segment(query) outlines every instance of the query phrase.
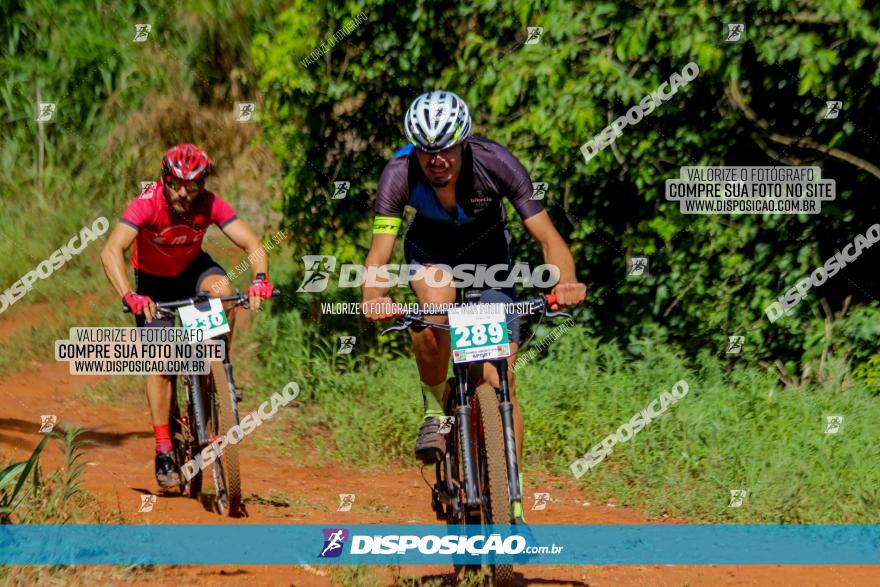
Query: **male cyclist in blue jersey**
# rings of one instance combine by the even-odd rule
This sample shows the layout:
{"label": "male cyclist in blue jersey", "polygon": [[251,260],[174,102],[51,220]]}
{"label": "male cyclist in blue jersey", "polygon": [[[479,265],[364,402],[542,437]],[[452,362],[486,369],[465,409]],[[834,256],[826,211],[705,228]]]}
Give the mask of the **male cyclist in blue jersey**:
{"label": "male cyclist in blue jersey", "polygon": [[[529,175],[514,155],[496,143],[470,134],[471,118],[465,102],[451,91],[433,91],[417,97],[406,112],[403,126],[410,144],[399,150],[385,167],[378,186],[372,244],[365,263],[368,267],[388,264],[406,205],[417,209],[404,237],[406,263],[425,267],[410,283],[421,304],[454,303],[456,293],[446,268],[462,264],[507,266],[510,273],[509,235],[503,198],[510,200],[531,235],[540,246],[546,263],[559,269],[559,280],[553,290],[559,307],[580,304],[586,297],[586,286],[578,282],[571,253],[539,202],[532,199],[532,185]],[[451,347],[449,332],[431,328],[411,333],[423,393],[425,412],[415,449],[416,457],[426,464],[439,461],[446,448],[445,437],[439,433]],[[519,321],[509,318],[511,349],[509,383],[513,406],[518,460],[522,462],[523,422],[515,392],[512,368],[519,339]],[[386,310],[391,301],[386,295],[389,288],[367,283],[363,289],[363,312],[368,320],[381,320],[390,317]],[[483,301],[508,302],[516,297],[512,288],[483,292]],[[497,371],[487,362],[482,378],[500,389]],[[495,274],[501,282],[507,277]]]}

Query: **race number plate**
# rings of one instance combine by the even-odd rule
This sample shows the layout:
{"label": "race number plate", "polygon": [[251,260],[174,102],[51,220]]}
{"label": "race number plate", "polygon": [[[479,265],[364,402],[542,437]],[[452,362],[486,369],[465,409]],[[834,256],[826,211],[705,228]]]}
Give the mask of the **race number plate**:
{"label": "race number plate", "polygon": [[[184,306],[179,309],[179,313],[182,327],[187,330],[199,330],[203,332],[203,338],[208,339],[229,332],[230,328],[220,300],[215,298],[210,300],[207,309],[200,309],[193,305]],[[200,304],[201,308],[205,308],[206,304]]]}
{"label": "race number plate", "polygon": [[511,354],[506,319],[503,304],[475,304],[452,309],[448,313],[451,332],[453,363],[463,363],[488,360],[506,357]]}

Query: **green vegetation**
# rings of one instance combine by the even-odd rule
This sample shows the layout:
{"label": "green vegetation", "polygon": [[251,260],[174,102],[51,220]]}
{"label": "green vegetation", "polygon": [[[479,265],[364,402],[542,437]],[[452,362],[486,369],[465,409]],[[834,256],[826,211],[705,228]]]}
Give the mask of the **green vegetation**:
{"label": "green vegetation", "polygon": [[[477,133],[507,145],[537,180],[549,183],[547,205],[554,222],[573,247],[581,279],[590,286],[590,302],[575,313],[578,324],[517,373],[526,422],[526,466],[568,474],[568,465],[682,377],[690,382],[690,395],[580,480],[589,492],[662,514],[707,521],[875,521],[878,398],[880,387],[880,328],[875,249],[807,297],[792,314],[771,325],[762,309],[875,220],[877,171],[870,163],[880,132],[874,110],[880,81],[877,6],[825,1],[786,6],[775,0],[688,5],[665,0],[644,4],[478,0],[453,6],[424,2],[230,1],[149,4],[133,0],[90,2],[5,2],[0,9],[0,102],[3,106],[0,194],[0,290],[4,290],[100,215],[114,221],[145,180],[155,179],[164,149],[188,140],[205,146],[219,164],[208,186],[224,196],[264,235],[286,226],[293,240],[272,256],[272,279],[285,290],[236,349],[241,376],[253,382],[247,406],[296,380],[303,394],[253,439],[297,458],[304,443],[317,447],[322,458],[376,466],[408,462],[421,401],[416,371],[405,335],[378,337],[376,328],[346,316],[321,316],[319,302],[357,299],[359,291],[330,289],[322,296],[294,294],[302,275],[301,254],[334,254],[342,263],[362,261],[369,239],[373,193],[384,163],[403,142],[400,120],[410,98],[429,88],[448,87],[470,103]],[[814,216],[685,216],[663,198],[663,183],[683,165],[772,165],[817,165],[837,183],[837,199]],[[52,356],[52,342],[76,324],[129,324],[99,269],[99,240],[35,287],[19,304],[50,301],[44,322],[0,343],[0,370],[6,373]],[[700,66],[700,76],[587,164],[577,148],[691,60]],[[300,61],[361,11],[368,19],[307,69]],[[512,248],[518,260],[538,263],[538,249],[514,219]],[[651,276],[641,280],[624,279],[626,256],[640,253],[651,257]],[[91,401],[103,402],[134,385],[117,380],[81,391]],[[25,518],[50,497],[27,486],[14,494]],[[231,117],[235,101],[256,101],[258,124],[238,124]],[[724,22],[745,21],[747,43],[723,44]],[[57,120],[42,126],[33,121],[37,101],[57,102]],[[334,350],[341,334],[357,335],[356,354],[339,357]],[[327,198],[334,179],[353,182],[345,201]],[[841,119],[822,120],[825,100],[844,100]],[[724,355],[728,335],[746,336],[742,356]],[[750,491],[744,508],[726,508],[731,488]],[[841,433],[824,435],[824,417],[844,415]],[[527,25],[545,27],[540,43],[524,46]],[[134,23],[152,23],[150,39],[133,43]],[[214,254],[223,238],[213,233],[206,246]]]}
{"label": "green vegetation", "polygon": [[[799,376],[806,361],[803,334],[811,322],[877,299],[876,250],[809,295],[792,314],[771,325],[762,309],[877,219],[878,168],[870,164],[880,133],[872,110],[880,95],[880,48],[877,44],[878,7],[856,3],[812,2],[804,6],[770,0],[685,5],[667,0],[641,4],[477,0],[452,7],[428,3],[297,1],[279,15],[274,33],[255,35],[253,55],[269,112],[264,122],[265,135],[282,162],[285,218],[293,230],[298,253],[335,254],[344,262],[360,262],[369,243],[370,211],[380,171],[393,152],[404,144],[400,120],[410,100],[422,91],[440,86],[457,92],[467,101],[474,117],[474,131],[509,147],[536,180],[549,183],[548,212],[571,245],[581,278],[592,291],[587,305],[576,315],[602,338],[626,344],[655,331],[693,356],[710,347],[722,359],[727,335],[745,335],[753,364],[780,361],[786,377]],[[779,164],[820,165],[823,177],[837,180],[837,199],[815,216],[686,216],[664,198],[664,180],[678,176],[682,165],[772,165]],[[691,60],[699,65],[699,76],[587,164],[578,148]],[[307,69],[298,60],[361,11],[368,20]],[[539,263],[539,252],[518,222],[512,223],[516,259]],[[651,257],[650,277],[642,280],[625,279],[626,256],[641,253]],[[724,44],[727,22],[746,22],[745,43]],[[847,114],[840,119],[822,120],[826,100],[843,99]],[[327,199],[333,180],[352,181],[346,200]],[[545,28],[539,44],[523,45],[527,25]],[[860,344],[880,352],[876,335]],[[358,293],[329,292],[343,299]]]}
{"label": "green vegetation", "polygon": [[[120,512],[101,513],[97,511],[95,499],[82,488],[80,479],[85,470],[84,447],[88,442],[80,438],[84,431],[77,429],[63,429],[62,434],[50,433],[44,436],[27,461],[10,464],[0,471],[0,524],[58,524],[97,519],[104,522],[113,521]],[[39,465],[39,458],[48,440],[55,435],[64,454],[64,466],[47,477],[42,476]]]}

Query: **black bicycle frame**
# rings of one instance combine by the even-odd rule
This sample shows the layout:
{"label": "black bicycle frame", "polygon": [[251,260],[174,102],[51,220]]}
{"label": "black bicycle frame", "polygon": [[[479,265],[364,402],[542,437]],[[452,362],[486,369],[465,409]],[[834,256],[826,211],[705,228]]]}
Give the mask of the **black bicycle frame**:
{"label": "black bicycle frame", "polygon": [[[460,452],[466,500],[466,506],[476,508],[481,506],[481,494],[478,490],[477,483],[478,476],[476,463],[472,452],[471,423],[473,412],[468,401],[468,386],[467,369],[469,364],[455,364],[454,369],[456,384],[456,398],[455,415],[461,440]],[[506,358],[484,361],[493,364],[498,371],[501,388],[496,391],[500,398],[499,406],[501,415],[508,477],[509,494],[511,502],[522,500],[518,479],[519,474],[516,450],[515,431],[513,416],[513,408],[510,398],[507,369],[508,363]],[[493,523],[503,523],[494,519]]]}
{"label": "black bicycle frame", "polygon": [[[454,369],[457,391],[456,420],[459,424],[461,443],[461,454],[467,507],[481,507],[481,495],[477,487],[478,473],[471,449],[471,419],[474,415],[467,399],[467,386],[468,382],[467,371],[469,364],[454,364]],[[522,497],[519,490],[518,477],[519,473],[516,455],[515,430],[513,420],[513,409],[508,386],[507,359],[503,358],[483,362],[478,364],[492,363],[498,372],[501,389],[495,392],[499,394],[508,478],[510,501],[521,501]],[[458,303],[469,301],[479,301],[479,293],[457,290],[456,295]]]}

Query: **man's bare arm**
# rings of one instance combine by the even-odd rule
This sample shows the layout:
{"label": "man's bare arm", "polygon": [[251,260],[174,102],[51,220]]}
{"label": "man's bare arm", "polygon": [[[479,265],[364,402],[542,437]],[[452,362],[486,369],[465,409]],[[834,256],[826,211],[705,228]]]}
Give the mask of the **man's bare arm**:
{"label": "man's bare arm", "polygon": [[561,307],[575,305],[580,303],[586,298],[586,286],[578,281],[576,276],[574,260],[567,245],[553,225],[546,211],[542,211],[524,221],[525,226],[534,239],[541,247],[545,263],[556,266],[559,271],[559,283],[552,289],[557,299],[557,305]]}

